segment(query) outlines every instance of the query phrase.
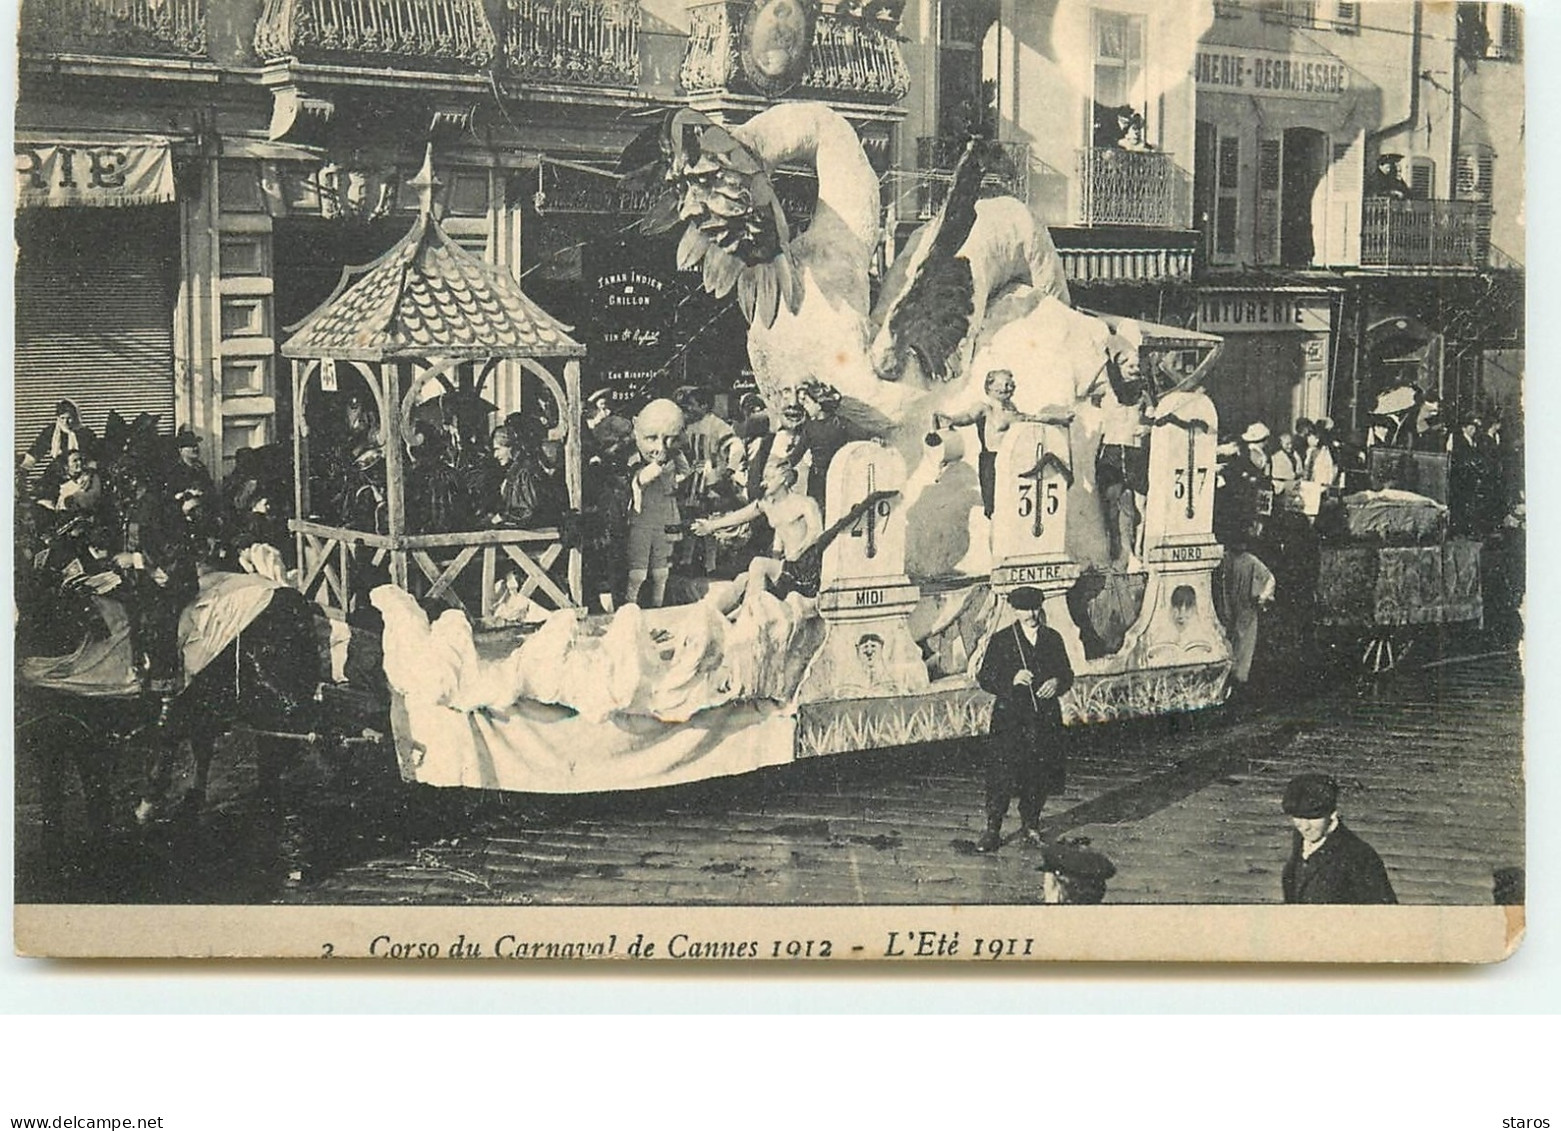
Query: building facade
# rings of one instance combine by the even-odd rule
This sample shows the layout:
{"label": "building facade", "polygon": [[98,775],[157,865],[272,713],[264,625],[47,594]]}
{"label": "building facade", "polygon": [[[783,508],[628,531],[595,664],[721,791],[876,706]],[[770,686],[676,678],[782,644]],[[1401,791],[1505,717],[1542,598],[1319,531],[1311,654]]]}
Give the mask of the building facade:
{"label": "building facade", "polygon": [[[67,397],[97,429],[110,409],[196,429],[218,473],[236,449],[282,440],[290,407],[277,353],[288,329],[333,292],[344,268],[366,264],[405,233],[415,207],[406,183],[433,142],[444,227],[466,246],[523,278],[527,291],[587,343],[586,388],[608,383],[630,398],[691,380],[730,388],[746,366],[740,319],[630,232],[648,201],[615,176],[624,147],[675,106],[738,122],[780,99],[823,99],[853,122],[884,185],[886,252],[936,211],[965,140],[975,133],[1002,142],[1009,159],[993,176],[1050,227],[1080,306],[1212,329],[1230,343],[1209,386],[1228,425],[1326,415],[1359,428],[1381,386],[1408,379],[1453,411],[1515,411],[1522,373],[1522,17],[1517,5],[1110,0],[376,0],[32,0],[22,11],[18,95],[17,440],[25,442]],[[807,32],[804,50],[754,52],[751,32],[767,21],[783,31],[795,15]],[[472,379],[502,412],[519,403],[521,372],[507,365]],[[810,209],[807,175],[782,171],[781,198],[799,217]],[[1404,191],[1384,193],[1376,175],[1389,154]]]}
{"label": "building facade", "polygon": [[1079,305],[1166,320],[1182,312],[1197,241],[1191,202],[1195,95],[1190,76],[1198,32],[1197,6],[1127,0],[1087,3],[1070,0],[913,0],[905,6],[903,25],[913,83],[899,145],[903,166],[892,201],[893,215],[907,228],[932,216],[967,137],[980,134],[1003,143],[1009,160],[998,186],[1021,196],[1053,235]]}
{"label": "building facade", "polygon": [[[658,280],[637,284],[619,249],[648,200],[623,188],[615,168],[626,146],[670,107],[690,104],[733,120],[752,114],[770,99],[740,58],[743,4],[644,0],[32,0],[22,8],[16,133],[18,200],[16,436],[24,445],[67,397],[97,431],[109,413],[148,413],[198,432],[207,461],[219,475],[238,449],[286,440],[289,392],[278,350],[290,328],[334,292],[346,268],[367,265],[408,231],[417,203],[408,182],[433,143],[443,227],[464,246],[524,279],[528,293],[595,345],[602,288],[653,290]],[[894,106],[909,87],[892,17],[819,11],[790,97],[822,98],[852,117],[887,169]],[[506,363],[487,373],[462,374],[502,413],[520,402],[521,369]],[[675,356],[652,375],[672,382]]]}

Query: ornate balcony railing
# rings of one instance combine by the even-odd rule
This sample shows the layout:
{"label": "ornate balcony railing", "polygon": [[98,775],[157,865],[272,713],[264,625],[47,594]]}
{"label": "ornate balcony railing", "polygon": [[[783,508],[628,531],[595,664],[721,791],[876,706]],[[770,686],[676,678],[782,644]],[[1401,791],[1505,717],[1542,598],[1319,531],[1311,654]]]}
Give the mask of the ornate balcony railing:
{"label": "ornate balcony railing", "polygon": [[[966,145],[965,140],[943,137],[919,137],[917,141],[917,216],[923,220],[931,219],[942,205],[952,182],[952,173]],[[1000,143],[1005,156],[1002,167],[988,173],[983,179],[983,187],[990,193],[1006,193],[1025,201],[1029,199],[1030,148],[1026,143]]]}
{"label": "ornate balcony railing", "polygon": [[1168,153],[1157,151],[1138,152],[1116,148],[1084,148],[1078,152],[1078,223],[1083,227],[1116,225],[1174,229],[1187,228],[1189,223],[1190,178]]}
{"label": "ornate balcony railing", "polygon": [[1486,266],[1489,258],[1489,206],[1480,201],[1404,200],[1388,198],[1367,198],[1363,203],[1360,262],[1364,266],[1410,266],[1475,267]]}
{"label": "ornate balcony railing", "polygon": [[425,69],[486,68],[492,62],[498,41],[483,11],[482,0],[266,0],[256,29],[255,46],[261,58],[269,60],[288,58],[319,63],[369,63],[382,66]]}
{"label": "ornate balcony railing", "polygon": [[206,0],[30,0],[22,7],[19,44],[23,54],[88,54],[135,57],[205,58],[207,51]]}
{"label": "ornate balcony railing", "polygon": [[[880,16],[863,17],[829,9],[817,15],[808,68],[789,96],[887,103],[899,102],[910,90],[910,78],[897,35],[898,21]],[[739,54],[744,15],[749,5],[726,0],[689,7],[690,37],[680,72],[681,85],[691,93],[726,91],[748,94],[756,92],[743,73]]]}
{"label": "ornate balcony railing", "polygon": [[519,81],[630,88],[639,85],[641,12],[638,0],[506,0],[502,53],[503,63],[510,76]]}

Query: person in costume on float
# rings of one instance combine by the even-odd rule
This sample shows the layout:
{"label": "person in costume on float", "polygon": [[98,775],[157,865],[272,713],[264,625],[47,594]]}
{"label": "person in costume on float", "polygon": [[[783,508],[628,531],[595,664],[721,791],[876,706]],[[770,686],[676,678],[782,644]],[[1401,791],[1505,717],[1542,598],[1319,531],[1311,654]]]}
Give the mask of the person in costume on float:
{"label": "person in costume on float", "polygon": [[755,501],[724,515],[695,520],[691,525],[691,532],[702,537],[766,518],[774,533],[770,556],[756,556],[736,582],[741,597],[769,587],[779,599],[795,592],[808,599],[816,597],[821,583],[822,552],[825,544],[822,512],[816,500],[797,489],[797,467],[786,463],[772,463],[764,475],[763,494]]}
{"label": "person in costume on float", "polygon": [[968,412],[953,414],[933,413],[932,430],[975,424],[980,444],[978,470],[984,513],[990,519],[994,513],[997,452],[1003,436],[1014,423],[1021,421],[1067,424],[1072,418],[1055,414],[1033,415],[1022,413],[1013,402],[1017,384],[1011,370],[995,369],[986,374],[984,382],[985,402]]}
{"label": "person in costume on float", "polygon": [[656,399],[647,404],[635,417],[633,425],[636,453],[630,460],[628,469],[631,498],[627,535],[625,603],[638,604],[648,579],[650,588],[644,607],[660,607],[664,601],[674,547],[682,520],[677,497],[680,484],[692,473],[688,461],[678,448],[684,425],[683,411],[672,400]]}
{"label": "person in costume on float", "polygon": [[81,451],[88,460],[97,455],[97,441],[93,432],[82,423],[78,408],[71,400],[61,400],[57,403],[53,421],[43,427],[21,457],[21,467],[27,471],[40,464],[48,464],[70,451]]}

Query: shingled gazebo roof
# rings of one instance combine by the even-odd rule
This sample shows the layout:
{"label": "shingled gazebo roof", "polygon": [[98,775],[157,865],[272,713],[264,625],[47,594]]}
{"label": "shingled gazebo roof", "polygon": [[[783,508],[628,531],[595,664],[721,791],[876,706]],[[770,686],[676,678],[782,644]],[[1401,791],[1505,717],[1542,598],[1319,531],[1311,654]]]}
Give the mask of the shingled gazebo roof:
{"label": "shingled gazebo roof", "polygon": [[527,297],[513,276],[458,246],[426,209],[403,239],[355,276],[347,271],[333,295],[307,317],[281,350],[286,357],[376,361],[400,358],[542,358],[583,356],[586,348],[569,336],[568,328]]}

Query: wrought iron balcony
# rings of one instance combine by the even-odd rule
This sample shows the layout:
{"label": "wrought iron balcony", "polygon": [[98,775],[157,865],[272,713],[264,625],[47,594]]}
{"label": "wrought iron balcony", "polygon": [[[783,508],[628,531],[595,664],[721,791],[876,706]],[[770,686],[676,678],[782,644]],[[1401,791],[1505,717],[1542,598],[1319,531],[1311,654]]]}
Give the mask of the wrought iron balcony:
{"label": "wrought iron balcony", "polygon": [[[898,21],[880,16],[863,17],[838,10],[820,11],[816,22],[808,69],[790,95],[827,100],[896,103],[910,91],[910,78],[897,35]],[[747,4],[724,0],[689,7],[690,37],[680,72],[681,85],[691,93],[722,91],[751,94],[756,92],[743,75],[740,60],[740,36]]]}
{"label": "wrought iron balcony", "polygon": [[38,55],[75,54],[189,59],[207,56],[206,0],[29,0],[22,8],[20,26],[20,48],[23,54]]}
{"label": "wrought iron balcony", "polygon": [[[952,182],[952,173],[966,145],[965,140],[942,137],[919,137],[917,141],[917,209],[919,219],[930,220],[942,205]],[[1026,143],[1000,143],[1005,156],[1002,167],[988,173],[983,179],[984,190],[993,194],[1009,194],[1027,202],[1029,198],[1030,148]]]}
{"label": "wrought iron balcony", "polygon": [[1486,267],[1490,254],[1488,204],[1476,201],[1412,200],[1369,198],[1363,202],[1360,261],[1362,266],[1417,267]]}
{"label": "wrought iron balcony", "polygon": [[639,84],[641,11],[638,0],[506,0],[502,53],[503,65],[511,77],[522,82],[556,83],[604,87],[634,88]]}
{"label": "wrought iron balcony", "polygon": [[1189,224],[1190,178],[1168,153],[1157,151],[1134,151],[1117,148],[1084,148],[1078,152],[1078,223],[1082,226],[1130,226],[1184,230]]}
{"label": "wrought iron balcony", "polygon": [[291,58],[306,62],[372,65],[416,70],[488,68],[498,43],[479,0],[266,0],[256,28],[255,48],[263,60]]}

